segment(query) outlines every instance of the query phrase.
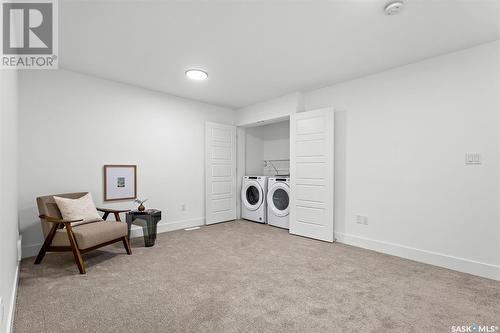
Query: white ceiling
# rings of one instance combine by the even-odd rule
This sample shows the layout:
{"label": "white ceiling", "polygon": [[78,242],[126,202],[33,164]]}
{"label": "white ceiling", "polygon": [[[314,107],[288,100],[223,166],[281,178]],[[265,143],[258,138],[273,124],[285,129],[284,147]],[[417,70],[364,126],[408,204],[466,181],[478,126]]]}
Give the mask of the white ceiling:
{"label": "white ceiling", "polygon": [[[500,0],[406,0],[404,11],[398,16],[387,16],[382,12],[387,0],[299,1],[118,1],[88,1],[62,0],[60,4],[60,66],[64,68],[197,100],[232,107],[241,107],[296,91],[307,91],[486,42],[500,39]],[[201,67],[209,73],[209,80],[202,82],[195,82],[185,79],[184,70],[190,67]]]}

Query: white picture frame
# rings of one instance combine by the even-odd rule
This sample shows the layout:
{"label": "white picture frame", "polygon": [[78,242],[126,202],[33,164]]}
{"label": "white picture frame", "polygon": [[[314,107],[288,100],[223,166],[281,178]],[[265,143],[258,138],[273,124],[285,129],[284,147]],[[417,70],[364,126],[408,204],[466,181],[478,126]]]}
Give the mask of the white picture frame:
{"label": "white picture frame", "polygon": [[104,201],[127,200],[132,200],[137,198],[137,165],[104,165]]}

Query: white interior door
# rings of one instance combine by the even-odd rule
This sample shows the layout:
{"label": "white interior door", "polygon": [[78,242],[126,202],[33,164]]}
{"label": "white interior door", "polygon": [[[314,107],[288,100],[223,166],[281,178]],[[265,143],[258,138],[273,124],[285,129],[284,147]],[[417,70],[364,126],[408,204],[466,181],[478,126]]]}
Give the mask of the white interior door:
{"label": "white interior door", "polygon": [[317,110],[292,114],[290,121],[290,226],[290,233],[333,243],[334,209],[334,113],[332,108]]}
{"label": "white interior door", "polygon": [[206,224],[210,224],[232,220],[236,219],[236,127],[228,125],[206,122],[205,135],[205,142],[206,146],[205,153],[205,190],[206,194],[205,211],[205,218]]}

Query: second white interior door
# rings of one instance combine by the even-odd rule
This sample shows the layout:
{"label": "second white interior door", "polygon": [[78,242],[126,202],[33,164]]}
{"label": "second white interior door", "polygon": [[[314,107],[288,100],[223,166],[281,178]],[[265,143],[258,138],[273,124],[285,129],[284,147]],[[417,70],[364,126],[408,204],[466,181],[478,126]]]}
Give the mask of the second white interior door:
{"label": "second white interior door", "polygon": [[291,173],[290,180],[290,233],[333,243],[334,209],[334,113],[332,108],[317,110],[292,114],[290,124],[290,169]]}
{"label": "second white interior door", "polygon": [[232,220],[236,219],[236,134],[236,130],[235,126],[206,122],[206,135],[205,140],[206,144],[205,161],[205,192],[206,196],[205,213],[206,224],[210,224]]}

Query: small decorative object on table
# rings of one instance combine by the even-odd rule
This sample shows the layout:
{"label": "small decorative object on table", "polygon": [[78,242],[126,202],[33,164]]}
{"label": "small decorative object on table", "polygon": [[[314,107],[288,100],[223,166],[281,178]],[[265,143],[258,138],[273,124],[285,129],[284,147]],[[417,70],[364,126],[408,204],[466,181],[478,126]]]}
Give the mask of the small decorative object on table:
{"label": "small decorative object on table", "polygon": [[145,210],[145,206],[143,204],[147,201],[149,200],[147,199],[144,200],[136,199],[135,198],[134,202],[139,204],[138,209],[139,212],[143,212]]}
{"label": "small decorative object on table", "polygon": [[154,209],[149,209],[141,211],[131,211],[126,213],[126,220],[128,227],[128,239],[130,239],[131,224],[141,225],[143,230],[144,239],[145,247],[150,247],[154,245],[156,240],[157,232],[157,224],[161,219],[161,211]]}

